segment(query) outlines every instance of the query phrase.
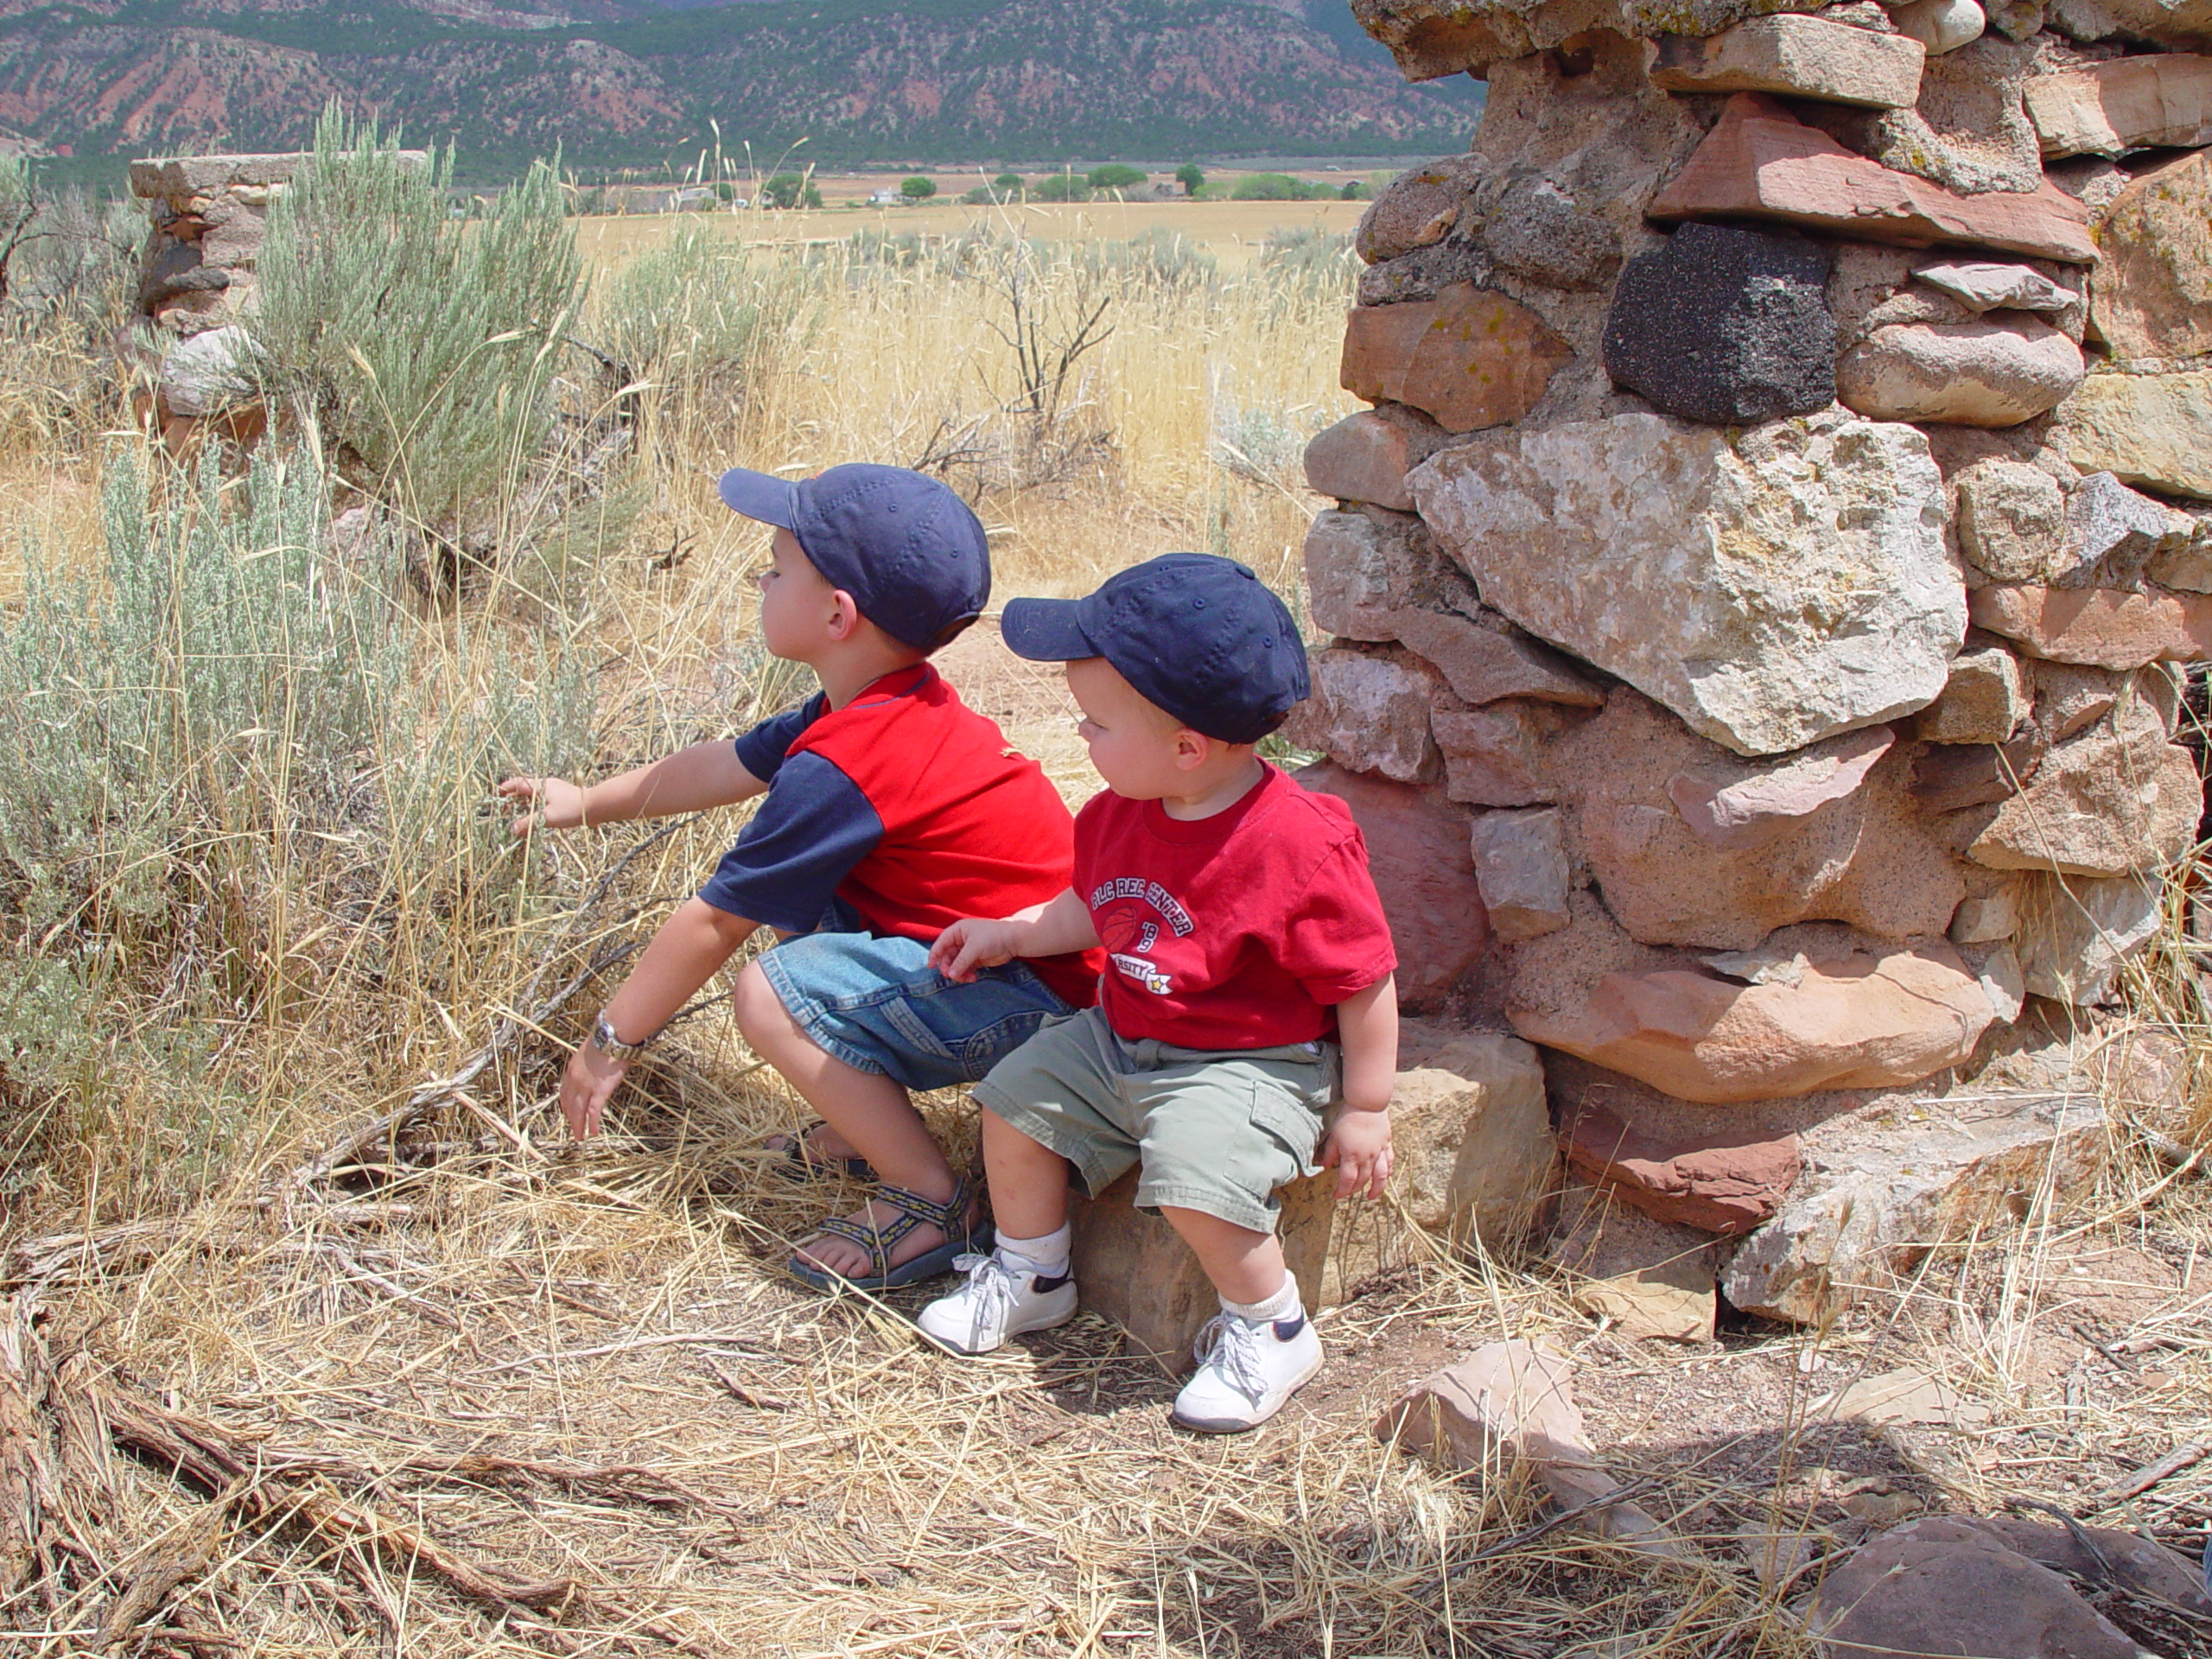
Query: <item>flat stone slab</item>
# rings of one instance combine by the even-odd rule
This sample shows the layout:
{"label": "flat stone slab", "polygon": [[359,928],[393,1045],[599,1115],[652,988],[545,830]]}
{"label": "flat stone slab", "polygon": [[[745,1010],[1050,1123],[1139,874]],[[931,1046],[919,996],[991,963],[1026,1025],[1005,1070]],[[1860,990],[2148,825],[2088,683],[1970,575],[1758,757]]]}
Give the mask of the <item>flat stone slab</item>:
{"label": "flat stone slab", "polygon": [[2140,591],[2096,588],[2063,588],[2036,584],[2006,583],[1979,588],[1969,595],[1969,613],[1974,625],[2018,641],[2031,655],[2063,663],[2126,671],[2158,661],[2195,661],[2212,658],[2212,595],[2173,592],[2146,584]]}
{"label": "flat stone slab", "polygon": [[2030,266],[2006,263],[1935,260],[1916,265],[1914,277],[1957,300],[1978,314],[1997,309],[2057,312],[2078,302],[2081,295],[2061,286]]}
{"label": "flat stone slab", "polygon": [[1904,423],[1872,423],[1831,411],[1735,432],[1642,413],[1480,436],[1439,453],[1409,475],[1414,493],[1435,541],[1472,575],[1486,603],[1537,636],[1630,683],[1709,739],[1747,755],[1777,753],[1916,710],[1939,695],[1964,633],[1966,594],[1944,541],[1945,493],[1923,434]]}
{"label": "flat stone slab", "polygon": [[1370,403],[1395,402],[1424,410],[1448,432],[1461,433],[1517,421],[1539,402],[1556,370],[1572,359],[1573,352],[1535,314],[1504,295],[1464,282],[1445,288],[1434,300],[1355,308],[1348,315],[1339,376],[1344,388]]}
{"label": "flat stone slab", "polygon": [[2063,443],[2069,461],[2083,473],[2108,470],[2127,482],[2171,494],[2212,500],[2212,369],[2161,373],[2100,373],[2086,378],[2061,416],[2068,424]]}
{"label": "flat stone slab", "polygon": [[1869,1121],[1853,1120],[1802,1141],[1805,1169],[1796,1191],[1775,1217],[1747,1237],[1720,1274],[1721,1294],[1738,1309],[1768,1318],[1808,1324],[1842,1309],[1867,1292],[1884,1288],[1937,1245],[1959,1241],[2011,1223],[2023,1211],[2061,1206],[2094,1183],[2105,1161],[2110,1132],[2103,1103],[2093,1095],[1974,1093],[1953,1100],[1930,1099]]}
{"label": "flat stone slab", "polygon": [[1835,1089],[1887,1087],[1916,1081],[1967,1059],[1997,1013],[1977,981],[1948,944],[1931,944],[1918,951],[1897,950],[1878,958],[1863,954],[1803,966],[1794,979],[1745,985],[1708,974],[1677,969],[1605,975],[1577,1005],[1538,1009],[1509,1003],[1508,1014],[1520,1035],[1626,1074],[1680,1099],[1712,1103],[1768,1100]]}
{"label": "flat stone slab", "polygon": [[1695,1141],[1671,1141],[1642,1132],[1598,1106],[1585,1104],[1565,1127],[1562,1136],[1568,1163],[1575,1173],[1657,1219],[1726,1236],[1747,1234],[1771,1217],[1781,1205],[1800,1172],[1798,1138],[1795,1134],[1716,1135]]}
{"label": "flat stone slab", "polygon": [[1926,47],[1903,35],[1884,35],[1814,16],[1786,13],[1751,19],[1710,37],[1662,35],[1651,82],[1672,92],[1764,92],[1877,109],[1910,108],[1917,101]]}
{"label": "flat stone slab", "polygon": [[2045,156],[2056,158],[2085,154],[2116,156],[2138,147],[2197,148],[2212,143],[2212,57],[2184,54],[2163,54],[2118,59],[2028,79],[2024,90],[2024,106]]}
{"label": "flat stone slab", "polygon": [[[180,200],[199,195],[213,196],[232,186],[267,186],[287,181],[313,158],[307,152],[238,154],[140,159],[130,162],[127,176],[133,195],[149,200]],[[427,153],[410,151],[428,165]]]}
{"label": "flat stone slab", "polygon": [[1792,118],[1762,93],[1738,93],[1680,174],[1663,188],[1647,210],[1655,220],[1741,217],[1775,220],[1859,239],[1917,247],[1948,244],[1983,247],[2080,264],[2094,264],[2099,257],[2082,204],[2047,183],[2034,192],[1960,195],[1923,179],[1885,168]]}

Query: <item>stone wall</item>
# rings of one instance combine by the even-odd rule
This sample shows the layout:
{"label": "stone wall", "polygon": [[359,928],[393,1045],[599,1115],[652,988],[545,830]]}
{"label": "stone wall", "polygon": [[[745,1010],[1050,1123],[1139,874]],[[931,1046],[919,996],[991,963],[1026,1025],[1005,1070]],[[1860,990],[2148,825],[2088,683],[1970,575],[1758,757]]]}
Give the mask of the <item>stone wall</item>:
{"label": "stone wall", "polygon": [[2183,665],[2212,651],[2212,15],[2141,0],[1918,0],[1770,11],[1771,0],[1355,0],[1355,11],[1415,78],[1470,70],[1490,82],[1471,151],[1406,173],[1370,207],[1357,238],[1365,268],[1343,344],[1343,384],[1372,404],[1313,440],[1308,480],[1338,503],[1306,544],[1314,622],[1331,635],[1292,736],[1330,756],[1308,781],[1345,795],[1365,825],[1399,929],[1407,1003],[1427,1020],[1512,1030],[1541,1046],[1555,1122],[1576,1177],[1640,1214],[1647,1253],[1695,1262],[1740,1307],[1812,1319],[1916,1253],[2094,1179],[2110,1141],[2103,1103],[2076,1057],[2158,921],[2162,873],[2196,841],[2202,791],[2182,732]]}

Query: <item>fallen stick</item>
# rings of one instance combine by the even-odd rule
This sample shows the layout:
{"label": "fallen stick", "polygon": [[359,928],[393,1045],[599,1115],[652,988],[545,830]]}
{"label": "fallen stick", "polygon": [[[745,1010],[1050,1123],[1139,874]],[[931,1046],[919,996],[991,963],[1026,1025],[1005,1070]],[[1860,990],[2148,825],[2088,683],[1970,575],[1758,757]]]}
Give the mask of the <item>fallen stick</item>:
{"label": "fallen stick", "polygon": [[35,1298],[28,1294],[0,1301],[0,1597],[11,1594],[31,1579],[41,1562],[45,1513],[52,1508],[55,1490],[41,1406],[47,1391],[47,1355],[35,1324]]}
{"label": "fallen stick", "polygon": [[244,1486],[236,1484],[221,1491],[208,1507],[173,1528],[150,1548],[148,1556],[112,1602],[93,1640],[94,1648],[106,1652],[125,1645],[148,1619],[164,1609],[180,1586],[203,1574],[213,1560],[227,1524],[229,1512]]}
{"label": "fallen stick", "polygon": [[2148,1491],[2175,1474],[2190,1467],[2207,1455],[2208,1446],[2201,1442],[2188,1442],[2097,1493],[2093,1507],[2101,1508],[2127,1500]]}
{"label": "fallen stick", "polygon": [[[375,1482],[375,1471],[311,1454],[290,1458],[207,1422],[115,1390],[103,1402],[115,1443],[211,1491],[236,1492],[232,1503],[243,1514],[271,1525],[296,1522],[331,1543],[339,1560],[365,1563],[356,1573],[370,1584],[365,1562],[377,1560],[398,1573],[426,1573],[462,1599],[503,1618],[582,1609],[645,1632],[670,1647],[695,1655],[704,1651],[657,1619],[639,1617],[569,1577],[533,1581],[512,1579],[450,1550],[425,1534],[367,1505],[336,1497],[322,1477],[340,1472],[365,1485]],[[470,1456],[418,1460],[431,1468],[449,1472],[468,1465]],[[520,1463],[479,1454],[474,1460],[487,1467]],[[550,1637],[553,1627],[532,1621],[528,1628]],[[573,1651],[573,1640],[554,1644]]]}

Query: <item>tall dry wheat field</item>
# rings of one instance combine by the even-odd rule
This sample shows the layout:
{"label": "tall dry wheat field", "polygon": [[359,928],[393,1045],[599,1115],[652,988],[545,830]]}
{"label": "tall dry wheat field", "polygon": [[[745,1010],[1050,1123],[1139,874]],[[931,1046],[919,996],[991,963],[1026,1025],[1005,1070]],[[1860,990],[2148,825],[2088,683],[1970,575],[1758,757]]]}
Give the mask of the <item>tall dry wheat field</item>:
{"label": "tall dry wheat field", "polygon": [[[2041,1217],[2021,1240],[1940,1252],[1893,1317],[1835,1332],[1737,1331],[1704,1351],[1654,1352],[1580,1317],[1542,1264],[1434,1259],[1323,1318],[1332,1369],[1265,1434],[1204,1444],[1166,1428],[1166,1379],[1095,1319],[982,1363],[924,1353],[902,1322],[916,1295],[823,1300],[784,1280],[779,1264],[830,1198],[781,1185],[757,1147],[801,1114],[706,1000],[620,1096],[601,1141],[569,1147],[551,1103],[561,1063],[607,982],[736,832],[738,814],[513,843],[490,789],[512,770],[601,772],[747,724],[808,690],[753,640],[760,531],[720,507],[712,479],[733,462],[797,474],[855,459],[935,467],[970,494],[992,531],[999,594],[1083,592],[1109,571],[1177,548],[1230,553],[1297,594],[1305,438],[1351,408],[1334,371],[1351,268],[1340,240],[1288,237],[1231,273],[1172,237],[1033,250],[1013,221],[987,237],[760,251],[691,224],[605,270],[542,365],[549,435],[477,485],[474,530],[354,506],[416,499],[437,459],[399,446],[375,479],[309,408],[257,455],[169,454],[139,429],[105,349],[129,283],[116,257],[10,324],[0,391],[0,1649],[10,1654],[1459,1655],[1799,1655],[1807,1644],[1780,1610],[1880,1497],[1912,1509],[2068,1498],[2202,1430],[2212,1394],[2208,1211],[2191,1163],[2124,1150],[2098,1214]],[[1607,1456],[1699,1553],[1664,1566],[1554,1525],[1514,1478],[1443,1475],[1377,1445],[1367,1426],[1404,1381],[1497,1334],[1542,1334],[1578,1355]],[[947,659],[954,680],[1079,798],[1092,788],[1058,684],[977,632]],[[2000,1414],[1987,1433],[1910,1435],[1819,1421],[1807,1406],[1853,1376],[1910,1361]],[[2092,1284],[2143,1299],[2136,1361],[2053,1370],[2044,1338]],[[13,1456],[7,1378],[43,1363],[86,1414],[54,1428],[45,1488]],[[2103,1514],[2177,1541],[2207,1519],[2207,1463]],[[2137,995],[2197,1041],[2208,1026],[2181,923]],[[2212,1141],[2200,1106],[2183,1160]],[[963,1104],[931,1108],[957,1141]]]}

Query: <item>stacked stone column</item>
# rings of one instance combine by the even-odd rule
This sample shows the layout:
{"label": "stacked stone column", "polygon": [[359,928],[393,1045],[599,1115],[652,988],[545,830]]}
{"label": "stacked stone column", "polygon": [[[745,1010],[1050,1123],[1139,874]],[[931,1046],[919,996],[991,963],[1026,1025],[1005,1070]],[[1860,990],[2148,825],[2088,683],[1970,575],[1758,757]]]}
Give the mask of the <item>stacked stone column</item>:
{"label": "stacked stone column", "polygon": [[1511,1029],[1538,1045],[1570,1167],[1647,1227],[1644,1244],[1746,1311],[1812,1319],[1908,1264],[1932,1240],[1961,1236],[2093,1179],[2111,1143],[2104,1105],[2077,1055],[2158,924],[2163,880],[2196,839],[2202,789],[2181,734],[2183,665],[2212,653],[2212,11],[2094,0],[1844,2],[1757,16],[1758,3],[1355,0],[1359,17],[1416,78],[1469,69],[1491,84],[1471,151],[1405,174],[1368,211],[1357,238],[1366,267],[1344,340],[1344,385],[1372,404],[1313,441],[1308,479],[1338,503],[1306,544],[1313,621],[1331,636],[1293,735],[1331,757],[1308,780],[1347,796],[1368,831],[1399,930],[1406,1001],[1426,1021]]}

